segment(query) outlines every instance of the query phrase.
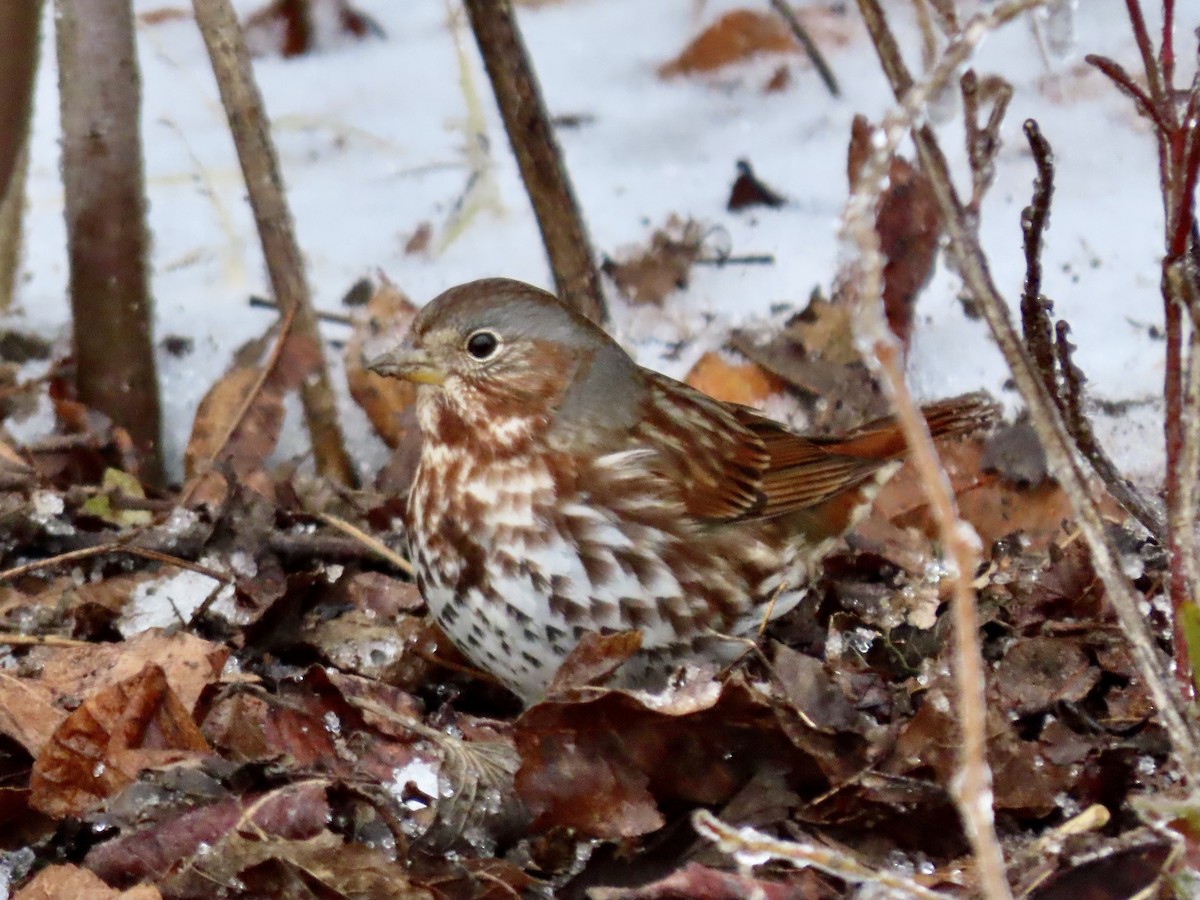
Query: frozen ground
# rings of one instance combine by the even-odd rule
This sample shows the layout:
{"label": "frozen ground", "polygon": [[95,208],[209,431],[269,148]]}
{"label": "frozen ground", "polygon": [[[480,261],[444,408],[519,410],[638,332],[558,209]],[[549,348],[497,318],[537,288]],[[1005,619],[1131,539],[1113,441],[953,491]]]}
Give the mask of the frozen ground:
{"label": "frozen ground", "polygon": [[[703,351],[720,344],[729,326],[765,315],[773,303],[803,305],[814,286],[829,286],[843,250],[837,235],[846,188],[845,155],[851,118],[860,111],[876,119],[891,105],[886,86],[853,11],[836,28],[846,41],[820,40],[845,93],[833,100],[807,65],[793,61],[793,84],[780,94],[760,91],[779,60],[758,60],[709,79],[661,80],[655,72],[733,0],[571,0],[520,13],[551,113],[585,115],[587,124],[558,132],[597,250],[611,254],[643,241],[674,212],[725,229],[735,252],[774,254],[774,266],[696,267],[688,290],[670,298],[662,312],[614,310],[620,336],[643,363],[680,376]],[[419,302],[458,282],[486,275],[507,275],[546,285],[549,278],[535,226],[469,32],[457,32],[470,68],[465,92],[445,0],[358,0],[386,31],[386,38],[294,60],[260,59],[255,68],[272,120],[315,299],[330,309],[357,278],[381,269]],[[1017,88],[1005,125],[996,183],[983,212],[983,233],[998,284],[1015,301],[1022,278],[1019,214],[1029,195],[1034,170],[1019,129],[1024,118],[1037,117],[1058,158],[1058,185],[1045,259],[1045,289],[1071,323],[1095,398],[1132,403],[1119,417],[1100,417],[1117,459],[1139,478],[1156,479],[1162,466],[1157,408],[1163,354],[1149,327],[1161,321],[1158,277],[1162,227],[1153,139],[1128,102],[1081,61],[1084,52],[1106,53],[1134,72],[1139,63],[1120,0],[1089,0],[1078,15],[1073,52],[1045,62],[1023,21],[988,39],[977,59],[979,70],[1001,73]],[[225,367],[234,348],[266,327],[270,313],[247,307],[247,296],[268,293],[260,251],[212,76],[194,23],[185,19],[138,28],[159,337],[186,334],[196,349],[182,358],[161,354],[169,458],[179,459],[197,401]],[[53,40],[49,39],[36,104],[25,269],[17,324],[65,337],[67,276],[59,181]],[[981,323],[967,319],[956,299],[957,280],[942,268],[922,297],[909,374],[917,393],[929,398],[983,386],[1000,395],[1006,372]],[[431,222],[436,246],[468,179],[468,95],[482,98],[497,206],[483,206],[438,254],[405,255],[404,244],[422,222]],[[760,178],[790,198],[785,208],[731,215],[724,205],[737,158],[749,158]],[[362,416],[345,404],[351,448],[369,470],[383,457]],[[960,116],[953,110],[939,126],[952,159],[964,172]],[[665,345],[683,338],[691,342],[677,360],[663,359]],[[135,0],[140,13],[161,8],[162,0]],[[1179,22],[1180,49],[1197,22]],[[290,451],[301,452],[303,438],[293,429]],[[344,337],[342,326],[328,325],[329,338]],[[260,4],[237,2],[243,14]]]}

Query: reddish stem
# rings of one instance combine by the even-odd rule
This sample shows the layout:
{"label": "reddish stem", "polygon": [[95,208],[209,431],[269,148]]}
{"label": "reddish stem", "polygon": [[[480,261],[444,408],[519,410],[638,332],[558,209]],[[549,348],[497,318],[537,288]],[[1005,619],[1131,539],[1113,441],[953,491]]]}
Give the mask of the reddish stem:
{"label": "reddish stem", "polygon": [[1113,82],[1115,86],[1133,100],[1140,114],[1152,121],[1158,130],[1165,133],[1171,129],[1170,123],[1162,118],[1158,109],[1153,101],[1121,66],[1109,58],[1093,54],[1085,55],[1085,61],[1097,68]]}
{"label": "reddish stem", "polygon": [[1162,33],[1159,57],[1159,66],[1163,74],[1163,79],[1167,85],[1173,84],[1174,80],[1175,57],[1173,45],[1174,10],[1174,0],[1163,0],[1163,16]]}
{"label": "reddish stem", "polygon": [[1143,61],[1150,97],[1161,116],[1173,126],[1175,122],[1173,111],[1170,107],[1169,96],[1162,80],[1141,8],[1139,0],[1126,0],[1126,5],[1137,45]]}

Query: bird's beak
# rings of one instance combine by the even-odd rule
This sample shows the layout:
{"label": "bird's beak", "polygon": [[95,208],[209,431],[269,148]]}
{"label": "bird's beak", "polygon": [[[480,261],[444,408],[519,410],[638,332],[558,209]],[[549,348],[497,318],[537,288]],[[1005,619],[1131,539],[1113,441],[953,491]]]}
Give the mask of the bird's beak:
{"label": "bird's beak", "polygon": [[396,348],[373,359],[366,364],[367,369],[380,375],[395,377],[419,384],[440,385],[444,383],[446,375],[443,371],[433,364],[425,349],[405,343]]}

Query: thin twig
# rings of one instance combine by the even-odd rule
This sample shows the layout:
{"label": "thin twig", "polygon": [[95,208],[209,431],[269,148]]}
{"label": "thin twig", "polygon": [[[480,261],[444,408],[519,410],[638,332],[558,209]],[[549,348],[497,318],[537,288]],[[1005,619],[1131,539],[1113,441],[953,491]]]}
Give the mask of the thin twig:
{"label": "thin twig", "polygon": [[771,5],[787,24],[801,45],[832,96],[836,98],[841,96],[840,88],[833,72],[806,28],[785,0],[770,0]]}
{"label": "thin twig", "polygon": [[311,342],[317,361],[312,374],[302,382],[300,392],[306,423],[311,437],[317,472],[340,484],[353,485],[357,479],[344,444],[335,399],[323,353],[319,331],[284,190],[276,151],[270,137],[268,119],[253,74],[242,32],[229,0],[193,0],[196,21],[206,44],[240,162],[276,301],[295,315],[295,338]]}
{"label": "thin twig", "polygon": [[603,324],[607,315],[596,259],[530,59],[515,19],[511,0],[463,0],[536,218],[560,299],[594,321]]}
{"label": "thin twig", "polygon": [[[972,194],[967,208],[976,215],[980,205],[994,178],[995,170],[995,159],[1001,146],[1000,128],[1013,94],[1012,86],[1002,78],[991,76],[980,79],[972,69],[963,74],[960,84],[967,133],[966,140],[973,185]],[[991,106],[987,122],[981,126],[979,120],[980,105],[990,101]]]}
{"label": "thin twig", "polygon": [[0,632],[0,645],[17,646],[49,646],[54,647],[81,648],[89,646],[95,646],[94,642],[62,637],[57,635],[30,635]]}
{"label": "thin twig", "polygon": [[946,900],[947,895],[929,889],[895,871],[869,868],[843,852],[815,844],[777,839],[748,826],[736,827],[724,823],[709,811],[701,809],[693,813],[692,824],[698,834],[714,843],[719,850],[737,859],[755,864],[773,859],[783,860],[801,868],[813,868],[852,884],[871,884],[905,897],[911,897],[920,900]]}
{"label": "thin twig", "polygon": [[[351,326],[355,324],[352,315],[321,310],[316,310],[315,314],[319,320],[336,324]],[[248,302],[250,307],[255,308],[269,309],[278,311],[280,308],[278,304],[268,299],[251,296]]]}
{"label": "thin twig", "polygon": [[[981,891],[985,897],[1000,900],[1011,897],[1003,855],[995,829],[992,801],[992,774],[986,758],[986,691],[979,635],[979,620],[972,580],[979,555],[978,536],[958,517],[948,480],[938,460],[928,430],[905,387],[902,356],[893,336],[880,321],[884,261],[872,219],[891,159],[904,135],[910,131],[935,94],[943,88],[985,35],[1041,0],[1010,0],[970,19],[952,39],[943,56],[920,84],[914,85],[877,0],[859,0],[859,7],[901,107],[884,119],[883,141],[876,145],[847,206],[845,231],[859,244],[862,262],[861,307],[878,324],[866,334],[892,391],[893,403],[949,555],[954,564],[953,604],[956,694],[956,712],[962,733],[957,772],[951,787],[976,858]],[[922,168],[932,179],[932,169],[922,157]],[[954,212],[965,219],[967,215],[957,201]],[[952,214],[942,207],[945,221]]]}
{"label": "thin twig", "polygon": [[[1056,408],[1010,321],[1007,304],[994,284],[973,223],[968,220],[953,184],[946,159],[930,127],[913,127],[913,135],[924,170],[929,177],[946,226],[959,273],[976,300],[1009,366],[1046,454],[1048,466],[1071,503],[1090,549],[1093,565],[1129,643],[1131,654],[1149,691],[1181,765],[1190,779],[1200,776],[1200,744],[1177,691],[1172,688],[1170,678],[1139,605],[1142,599],[1125,578],[1105,529],[1104,522],[1073,459],[1070,442]],[[904,102],[905,115],[886,136],[894,147],[919,118],[924,91],[916,90],[877,0],[858,0],[895,95]],[[1001,15],[1010,18],[1034,3],[1015,1],[991,7],[982,18],[995,23]],[[967,48],[951,46],[943,60],[950,69],[961,63]],[[975,39],[983,33],[985,24],[975,25]]]}
{"label": "thin twig", "polygon": [[1031,203],[1023,211],[1021,219],[1026,269],[1021,305],[1022,330],[1026,344],[1049,393],[1057,405],[1075,445],[1105,484],[1110,494],[1160,542],[1165,538],[1165,522],[1151,505],[1123,476],[1102,447],[1083,408],[1083,374],[1073,363],[1066,322],[1052,323],[1052,304],[1041,294],[1044,233],[1048,224],[1054,181],[1053,151],[1034,120],[1024,122],[1024,131],[1029,142],[1037,170]]}
{"label": "thin twig", "polygon": [[344,519],[328,514],[321,513],[316,515],[320,520],[350,536],[409,576],[414,576],[414,569],[412,564],[373,536],[365,532]]}
{"label": "thin twig", "polygon": [[710,257],[701,257],[694,260],[693,265],[711,265],[719,268],[729,265],[773,265],[776,261],[774,254],[752,254],[748,255],[738,255]]}
{"label": "thin twig", "polygon": [[1024,122],[1024,131],[1032,151],[1037,173],[1034,182],[1031,202],[1022,213],[1021,222],[1025,260],[1025,276],[1021,302],[1022,329],[1026,343],[1044,383],[1053,396],[1057,388],[1050,302],[1041,294],[1042,276],[1041,261],[1044,233],[1048,223],[1054,182],[1053,151],[1033,119]]}
{"label": "thin twig", "polygon": [[202,565],[175,557],[161,552],[123,542],[112,542],[104,544],[75,550],[16,566],[0,572],[0,583],[11,580],[38,571],[80,561],[98,556],[121,553],[145,558],[188,570],[194,571],[223,583],[232,582],[232,577]]}

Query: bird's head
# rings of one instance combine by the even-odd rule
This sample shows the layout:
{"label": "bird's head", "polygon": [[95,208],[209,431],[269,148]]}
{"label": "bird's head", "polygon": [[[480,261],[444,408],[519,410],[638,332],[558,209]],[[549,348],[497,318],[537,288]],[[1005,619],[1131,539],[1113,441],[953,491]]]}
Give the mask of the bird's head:
{"label": "bird's head", "polygon": [[545,291],[509,279],[485,279],[455,287],[438,296],[419,312],[405,341],[367,364],[377,374],[410,380],[418,385],[418,414],[425,437],[451,444],[482,435],[497,449],[534,437],[555,435],[567,441],[586,431],[605,431],[631,424],[644,390],[640,370],[624,351],[598,327]]}

